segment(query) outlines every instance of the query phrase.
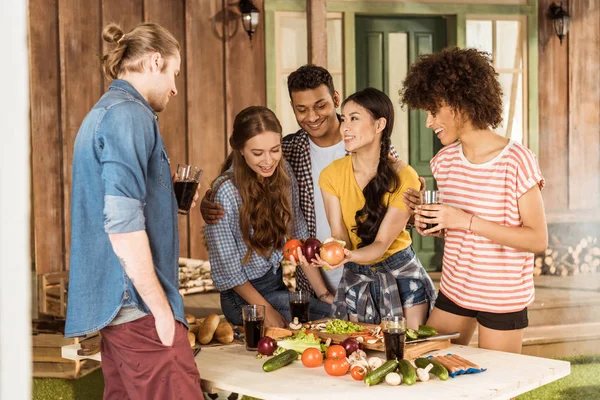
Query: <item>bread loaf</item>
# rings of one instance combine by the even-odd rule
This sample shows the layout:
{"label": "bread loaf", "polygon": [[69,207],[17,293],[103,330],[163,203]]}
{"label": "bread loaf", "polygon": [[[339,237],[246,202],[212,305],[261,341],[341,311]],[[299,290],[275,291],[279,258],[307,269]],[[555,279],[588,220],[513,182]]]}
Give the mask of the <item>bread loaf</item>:
{"label": "bread loaf", "polygon": [[218,342],[225,344],[231,343],[234,339],[234,334],[233,329],[230,323],[226,321],[222,321],[224,322],[219,323],[214,335]]}
{"label": "bread loaf", "polygon": [[185,314],[185,318],[186,318],[188,324],[194,324],[196,321],[196,317],[194,315],[190,314]]}
{"label": "bread loaf", "polygon": [[187,336],[188,334],[188,339],[191,347],[194,347],[196,343],[196,336],[190,331],[188,331]]}
{"label": "bread loaf", "polygon": [[291,337],[293,335],[292,331],[284,328],[271,327],[267,327],[269,328],[266,328],[265,336],[268,336],[274,339],[279,339],[287,337]]}
{"label": "bread loaf", "polygon": [[219,324],[220,320],[219,316],[216,314],[212,314],[207,316],[201,325],[198,331],[197,337],[200,344],[208,344],[212,339],[217,328]]}

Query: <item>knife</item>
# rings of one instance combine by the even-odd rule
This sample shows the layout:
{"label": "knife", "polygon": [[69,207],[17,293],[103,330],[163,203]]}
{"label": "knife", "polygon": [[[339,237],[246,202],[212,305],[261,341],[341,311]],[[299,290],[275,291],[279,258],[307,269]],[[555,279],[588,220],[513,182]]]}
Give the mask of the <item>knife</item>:
{"label": "knife", "polygon": [[439,334],[432,336],[424,338],[421,338],[413,340],[406,340],[405,344],[410,344],[428,341],[442,340],[458,338],[461,334],[458,332],[452,332],[454,333],[444,334]]}

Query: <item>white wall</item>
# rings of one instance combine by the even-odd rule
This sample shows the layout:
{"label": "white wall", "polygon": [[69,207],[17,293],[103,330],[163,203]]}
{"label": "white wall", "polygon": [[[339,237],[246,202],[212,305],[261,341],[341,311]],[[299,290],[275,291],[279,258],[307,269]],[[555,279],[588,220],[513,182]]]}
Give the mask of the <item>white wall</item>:
{"label": "white wall", "polygon": [[0,400],[31,399],[31,376],[30,289],[30,175],[28,57],[27,26],[27,0],[1,0],[0,5],[0,38],[2,38],[2,61],[0,61],[0,73],[2,84],[2,91],[0,97],[0,181]]}

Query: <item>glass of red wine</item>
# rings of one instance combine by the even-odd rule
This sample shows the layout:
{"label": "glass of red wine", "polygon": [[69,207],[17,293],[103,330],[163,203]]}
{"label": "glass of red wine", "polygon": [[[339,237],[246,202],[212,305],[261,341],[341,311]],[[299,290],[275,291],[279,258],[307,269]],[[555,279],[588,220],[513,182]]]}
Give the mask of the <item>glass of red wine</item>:
{"label": "glass of red wine", "polygon": [[387,360],[402,360],[404,355],[405,334],[406,328],[406,319],[398,316],[387,316],[382,318],[382,324],[381,324],[384,337],[384,341],[386,357]]}
{"label": "glass of red wine", "polygon": [[263,337],[264,331],[265,305],[248,305],[242,307],[242,312],[244,327],[246,350],[257,350],[259,340]]}
{"label": "glass of red wine", "polygon": [[[421,204],[426,205],[438,204],[442,204],[442,192],[438,190],[426,190],[421,192]],[[438,224],[428,223],[427,222],[425,230],[434,228]],[[426,219],[426,217],[422,217]]]}

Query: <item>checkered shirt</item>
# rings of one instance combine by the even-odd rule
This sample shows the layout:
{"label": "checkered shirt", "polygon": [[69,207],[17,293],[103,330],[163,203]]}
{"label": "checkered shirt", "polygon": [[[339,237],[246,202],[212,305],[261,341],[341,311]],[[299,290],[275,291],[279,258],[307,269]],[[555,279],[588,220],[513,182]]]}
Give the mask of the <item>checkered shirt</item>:
{"label": "checkered shirt", "polygon": [[[309,237],[316,237],[316,220],[314,206],[314,191],[311,168],[310,148],[309,135],[305,130],[301,129],[295,133],[286,135],[283,139],[282,146],[283,154],[293,170],[297,181],[300,194],[300,209],[301,209],[307,224]],[[305,290],[314,293],[308,280],[302,269],[297,268],[296,273],[296,284],[297,290]],[[391,145],[390,152],[395,158],[399,157],[394,147]]]}
{"label": "checkered shirt", "polygon": [[[231,169],[215,180],[213,184],[213,201],[222,205],[225,212],[224,216],[215,224],[206,224],[206,239],[209,250],[209,257],[211,268],[211,277],[217,290],[224,291],[243,284],[248,281],[262,277],[271,270],[276,272],[282,259],[282,248],[274,249],[268,258],[259,255],[253,250],[247,264],[242,264],[248,248],[244,242],[239,220],[239,212],[242,202],[239,192],[231,177]],[[294,222],[291,234],[295,238],[303,239],[308,237],[308,233],[305,220],[299,206],[299,193],[298,186],[291,170],[286,163],[286,170],[290,175],[292,182],[292,205],[294,216]]]}

